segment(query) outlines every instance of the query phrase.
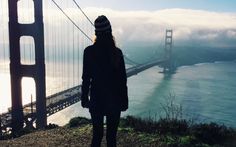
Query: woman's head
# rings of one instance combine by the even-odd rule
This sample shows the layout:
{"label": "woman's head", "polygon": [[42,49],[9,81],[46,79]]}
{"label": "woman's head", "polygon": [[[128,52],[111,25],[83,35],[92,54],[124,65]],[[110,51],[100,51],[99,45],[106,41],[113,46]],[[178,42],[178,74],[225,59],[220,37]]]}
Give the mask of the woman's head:
{"label": "woman's head", "polygon": [[108,20],[106,16],[102,15],[100,16],[98,16],[94,23],[95,27],[95,34],[96,36],[95,43],[101,46],[116,47],[115,42],[113,38],[111,25],[109,20]]}
{"label": "woman's head", "polygon": [[102,15],[100,16],[98,16],[94,23],[95,25],[95,35],[98,36],[106,34],[112,34],[112,31],[110,22],[107,18],[106,16]]}
{"label": "woman's head", "polygon": [[112,64],[115,68],[119,68],[118,67],[120,60],[118,53],[117,55],[117,50],[115,42],[112,34],[112,30],[110,22],[107,18],[106,16],[102,15],[100,16],[98,16],[94,23],[95,27],[95,36],[96,34],[95,45],[96,45],[102,48],[103,48],[103,50],[108,52],[110,57],[110,60]]}

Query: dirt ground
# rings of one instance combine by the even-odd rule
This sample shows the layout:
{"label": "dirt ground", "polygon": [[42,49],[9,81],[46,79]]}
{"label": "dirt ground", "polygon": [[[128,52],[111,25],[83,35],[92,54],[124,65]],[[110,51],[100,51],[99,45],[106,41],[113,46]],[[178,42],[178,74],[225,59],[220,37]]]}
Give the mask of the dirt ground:
{"label": "dirt ground", "polygon": [[[33,147],[31,146],[38,147],[89,147],[92,137],[92,129],[91,125],[86,125],[86,126],[74,128],[60,127],[55,129],[47,130],[36,131],[32,133],[24,135],[18,138],[7,140],[0,141],[0,147]],[[146,135],[141,133],[133,132],[135,131],[129,130],[119,129],[118,131],[117,142],[117,146],[120,147],[152,147],[162,146],[158,144],[158,139],[155,139],[155,137]],[[105,134],[105,130],[103,139],[102,144],[103,147],[106,147]]]}

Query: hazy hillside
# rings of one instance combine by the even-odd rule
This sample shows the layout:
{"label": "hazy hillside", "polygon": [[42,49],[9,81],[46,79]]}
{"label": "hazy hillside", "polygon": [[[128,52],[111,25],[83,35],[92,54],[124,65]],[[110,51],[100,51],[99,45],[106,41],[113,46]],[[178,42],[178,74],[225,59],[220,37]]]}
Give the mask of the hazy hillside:
{"label": "hazy hillside", "polygon": [[[230,47],[226,48],[208,47],[200,47],[182,46],[178,46],[173,48],[173,62],[174,62],[176,66],[190,65],[194,64],[207,62],[224,61],[231,61],[236,60],[236,48]],[[141,63],[147,61],[156,57],[163,57],[164,51],[163,49],[158,49],[158,48],[151,45],[146,47],[136,45],[138,46],[128,47],[125,51],[124,49],[124,53],[128,55],[128,57],[137,62]]]}

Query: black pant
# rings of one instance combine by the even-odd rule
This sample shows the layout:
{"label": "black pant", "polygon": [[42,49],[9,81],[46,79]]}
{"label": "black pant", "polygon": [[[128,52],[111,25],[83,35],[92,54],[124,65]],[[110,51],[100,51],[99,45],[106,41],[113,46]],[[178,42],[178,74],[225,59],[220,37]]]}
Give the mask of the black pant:
{"label": "black pant", "polygon": [[90,111],[92,120],[93,128],[93,136],[92,140],[91,147],[99,147],[101,146],[101,142],[103,137],[103,124],[104,116],[106,116],[106,123],[107,129],[106,133],[107,147],[116,147],[116,139],[117,129],[119,124],[120,116],[120,111],[116,111],[118,112],[111,112],[104,115],[104,114],[97,112],[91,112]]}

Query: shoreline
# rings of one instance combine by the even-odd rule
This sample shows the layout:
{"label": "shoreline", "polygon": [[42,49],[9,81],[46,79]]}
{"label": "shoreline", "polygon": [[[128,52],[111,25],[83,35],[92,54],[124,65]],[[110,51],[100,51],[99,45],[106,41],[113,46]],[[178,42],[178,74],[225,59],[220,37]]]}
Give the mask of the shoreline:
{"label": "shoreline", "polygon": [[200,62],[192,64],[184,64],[176,67],[176,69],[181,68],[179,69],[193,66],[199,66],[207,64],[213,64],[228,63],[236,63],[236,59],[232,60],[223,60],[208,62]]}

